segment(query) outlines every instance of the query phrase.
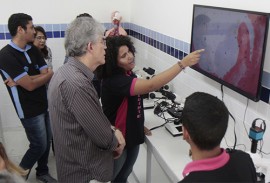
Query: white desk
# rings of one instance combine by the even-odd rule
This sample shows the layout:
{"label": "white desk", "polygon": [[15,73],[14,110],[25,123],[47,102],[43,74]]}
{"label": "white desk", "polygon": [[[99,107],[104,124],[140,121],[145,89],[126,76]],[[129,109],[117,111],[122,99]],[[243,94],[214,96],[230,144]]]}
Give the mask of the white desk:
{"label": "white desk", "polygon": [[[171,182],[176,183],[183,179],[182,172],[187,163],[192,161],[188,154],[190,148],[188,142],[184,141],[182,136],[174,137],[164,128],[166,127],[161,127],[152,131],[152,136],[146,136],[145,142],[147,146],[147,154],[146,183],[151,183],[152,156],[154,156],[158,163],[165,173]],[[265,174],[265,181],[268,182],[270,181],[270,159],[261,158],[258,154],[254,154],[250,153],[250,154],[257,169],[257,171],[261,172]],[[145,110],[145,127],[151,128],[163,124],[165,121],[161,118],[153,114],[153,110]],[[226,147],[225,141],[222,141],[221,146]]]}
{"label": "white desk", "polygon": [[[189,144],[185,141],[184,141],[182,136],[174,137],[164,128],[166,127],[161,127],[152,131],[152,136],[146,136],[145,142],[147,146],[147,167],[146,182],[151,183],[151,169],[152,165],[151,164],[152,156],[153,154],[159,164],[170,180],[170,181],[175,183],[179,181],[183,178],[182,172],[186,164],[192,161],[188,154],[189,154]],[[145,110],[145,127],[151,128],[163,124],[165,121],[161,118],[153,114],[153,110]]]}

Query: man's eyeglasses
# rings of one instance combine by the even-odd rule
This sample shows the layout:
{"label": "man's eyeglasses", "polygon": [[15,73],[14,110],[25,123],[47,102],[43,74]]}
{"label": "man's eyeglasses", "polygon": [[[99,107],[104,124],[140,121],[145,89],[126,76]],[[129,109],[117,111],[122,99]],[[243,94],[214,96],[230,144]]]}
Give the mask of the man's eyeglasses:
{"label": "man's eyeglasses", "polygon": [[[101,37],[103,38],[99,41],[93,42],[96,43],[100,43],[104,45],[106,48],[106,38],[105,37]],[[91,43],[90,41],[87,45]]]}
{"label": "man's eyeglasses", "polygon": [[44,36],[36,36],[38,37],[34,37],[38,40],[43,40],[41,39],[46,40],[46,37]]}
{"label": "man's eyeglasses", "polygon": [[104,37],[102,38],[103,44],[105,47],[106,45],[106,38]]}

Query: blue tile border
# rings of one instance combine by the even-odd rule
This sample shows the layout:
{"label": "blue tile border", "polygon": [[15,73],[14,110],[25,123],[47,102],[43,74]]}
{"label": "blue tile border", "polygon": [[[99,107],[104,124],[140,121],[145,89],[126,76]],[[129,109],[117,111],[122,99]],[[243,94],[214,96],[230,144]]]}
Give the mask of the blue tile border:
{"label": "blue tile border", "polygon": [[[157,37],[157,34],[155,33],[151,34],[151,35],[151,37],[149,36],[144,35],[136,31],[128,29],[126,29],[128,34],[129,35],[142,41],[154,47],[159,50],[168,54],[178,59],[182,59],[184,55],[188,55],[186,53],[181,50],[177,49],[174,45],[175,45],[174,43],[175,41],[171,38],[167,36],[165,40],[167,40],[166,43],[161,42],[153,38],[153,37]],[[171,44],[169,45],[165,44],[167,43]],[[148,35],[150,35],[150,34],[146,33]],[[179,43],[180,45],[180,40]],[[170,46],[171,45],[173,46]]]}
{"label": "blue tile border", "polygon": [[5,35],[5,39],[11,39],[12,38],[9,32],[8,34],[6,31]]}
{"label": "blue tile border", "polygon": [[53,30],[53,24],[44,24],[44,28],[47,33],[47,31],[52,32]]}
{"label": "blue tile border", "polygon": [[[44,27],[44,28],[46,32],[47,38],[63,38],[65,35],[65,31],[68,25],[69,24],[36,24],[36,25]],[[0,25],[0,40],[7,40],[11,39],[11,36],[8,30],[8,29],[7,25]]]}
{"label": "blue tile border", "polygon": [[[155,31],[135,24],[125,22],[127,23],[122,23],[123,28],[127,31],[128,35],[129,35],[169,55],[177,59],[181,59],[187,55],[190,51],[190,44],[188,43],[174,38]],[[36,24],[45,28],[46,34],[48,38],[63,38],[65,35],[65,31],[69,25],[63,23],[61,24]],[[261,95],[260,99],[265,102],[269,103],[270,93],[270,73],[263,70]],[[8,29],[7,25],[0,24],[0,40],[7,40],[11,39]],[[104,27],[108,30],[112,27],[112,23],[103,23]]]}
{"label": "blue tile border", "polygon": [[2,33],[9,33],[8,26],[9,25],[4,25],[4,32]]}
{"label": "blue tile border", "polygon": [[53,38],[60,38],[61,36],[61,32],[59,31],[54,31],[53,34]]}
{"label": "blue tile border", "polygon": [[61,31],[61,24],[54,24],[52,25],[53,27],[53,31],[59,31],[57,32]]}
{"label": "blue tile border", "polygon": [[51,31],[46,31],[46,34],[47,38],[53,38],[53,32]]}
{"label": "blue tile border", "polygon": [[0,33],[0,40],[5,40],[5,34],[4,33]]}
{"label": "blue tile border", "polygon": [[60,26],[61,32],[66,30],[68,26],[68,24],[60,24]]}
{"label": "blue tile border", "polygon": [[0,23],[0,33],[4,33],[5,32],[4,29],[4,25],[1,25]]}
{"label": "blue tile border", "polygon": [[65,31],[61,31],[60,34],[61,32],[61,36],[62,38],[65,37]]}

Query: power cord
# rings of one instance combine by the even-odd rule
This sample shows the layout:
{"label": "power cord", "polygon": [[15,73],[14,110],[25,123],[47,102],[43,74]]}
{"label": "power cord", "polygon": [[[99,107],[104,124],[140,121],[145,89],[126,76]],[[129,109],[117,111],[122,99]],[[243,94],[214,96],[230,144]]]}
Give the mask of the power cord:
{"label": "power cord", "polygon": [[[230,112],[228,109],[229,115],[233,120],[234,122],[234,140],[235,138],[234,142],[233,149],[235,149],[237,142],[236,129],[235,130],[236,126],[236,121],[234,117]],[[222,83],[221,88],[222,100],[224,103],[224,96],[223,85]]]}
{"label": "power cord", "polygon": [[270,152],[266,152],[262,151],[263,146],[264,142],[262,139],[260,142],[260,148],[256,150],[259,152],[261,156],[262,158],[263,156],[264,155],[270,155]]}
{"label": "power cord", "polygon": [[[249,134],[245,123],[246,115],[249,104],[249,100],[247,97],[247,101],[244,113],[244,115],[242,123],[244,127],[246,133],[249,138]],[[264,143],[263,138],[260,142],[260,148],[257,148],[257,150],[263,158],[263,155],[270,155],[270,152],[266,152],[262,151],[263,145]],[[238,140],[235,140],[235,142],[233,148],[234,150],[236,146],[244,146],[245,150],[244,151],[246,150],[246,146],[243,144],[236,144],[236,141]],[[221,85],[221,91],[222,97],[222,101],[224,101],[224,98],[223,85]],[[229,146],[225,137],[224,138],[225,142],[228,147],[232,147],[233,146]],[[235,139],[238,139],[237,138],[236,135],[235,130],[235,124],[234,125],[234,131]],[[231,116],[235,123],[236,123],[235,119],[233,117],[229,111],[229,115]],[[251,138],[250,141],[252,141]]]}
{"label": "power cord", "polygon": [[248,136],[249,136],[248,131],[246,127],[245,122],[246,114],[249,102],[249,99],[247,99],[246,107],[245,110],[243,120],[242,122],[247,135]]}
{"label": "power cord", "polygon": [[[243,146],[243,151],[246,151],[246,145],[244,144],[237,144],[236,147],[239,146]],[[227,147],[232,148],[234,147],[230,145],[229,145],[225,137],[224,138],[225,142]]]}

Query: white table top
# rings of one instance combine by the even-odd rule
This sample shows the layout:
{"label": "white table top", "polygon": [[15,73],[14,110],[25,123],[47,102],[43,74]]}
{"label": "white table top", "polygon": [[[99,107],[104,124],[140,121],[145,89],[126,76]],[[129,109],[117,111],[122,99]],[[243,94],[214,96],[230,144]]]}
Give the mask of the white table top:
{"label": "white table top", "polygon": [[[152,136],[146,136],[146,140],[147,148],[151,148],[153,154],[162,168],[166,173],[172,182],[177,182],[183,179],[182,172],[187,163],[192,161],[188,154],[189,154],[189,144],[184,140],[182,136],[174,137],[166,130],[164,126],[159,128],[152,131]],[[154,115],[153,110],[145,110],[145,126],[149,128],[149,129],[153,127],[158,126],[166,122],[161,118],[156,115]]]}

